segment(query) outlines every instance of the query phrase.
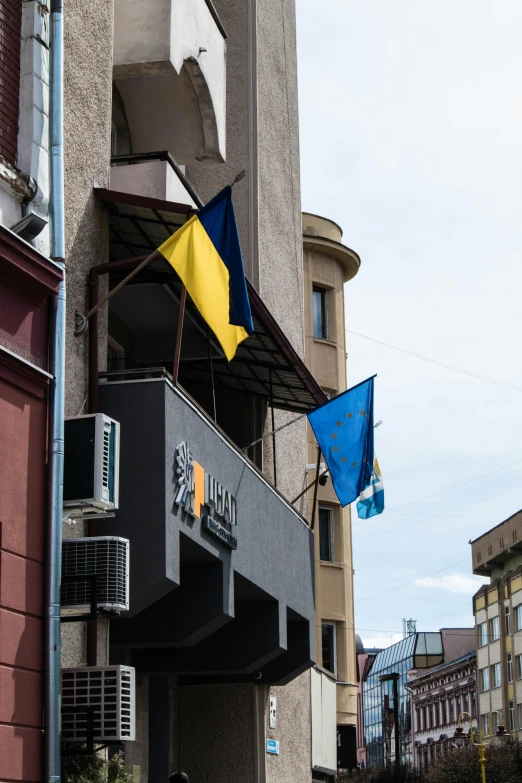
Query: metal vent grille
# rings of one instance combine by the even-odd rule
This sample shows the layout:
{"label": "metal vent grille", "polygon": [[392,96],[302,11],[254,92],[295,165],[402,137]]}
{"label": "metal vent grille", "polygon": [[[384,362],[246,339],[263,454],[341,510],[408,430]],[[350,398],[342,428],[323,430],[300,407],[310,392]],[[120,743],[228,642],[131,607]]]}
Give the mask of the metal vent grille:
{"label": "metal vent grille", "polygon": [[62,541],[62,574],[61,597],[62,612],[90,611],[90,597],[91,581],[79,581],[69,582],[63,577],[80,576],[96,576],[97,600],[98,607],[114,611],[127,611],[129,607],[129,540],[117,537],[95,537],[87,538],[66,539]]}
{"label": "metal vent grille", "polygon": [[116,741],[133,741],[135,737],[135,672],[133,668],[124,666],[111,666],[107,667],[89,667],[74,669],[63,669],[61,677],[62,685],[62,741],[73,742],[84,742],[87,737],[87,714],[80,711],[69,712],[67,709],[92,706],[94,710],[93,726],[94,730],[94,740],[99,742]]}

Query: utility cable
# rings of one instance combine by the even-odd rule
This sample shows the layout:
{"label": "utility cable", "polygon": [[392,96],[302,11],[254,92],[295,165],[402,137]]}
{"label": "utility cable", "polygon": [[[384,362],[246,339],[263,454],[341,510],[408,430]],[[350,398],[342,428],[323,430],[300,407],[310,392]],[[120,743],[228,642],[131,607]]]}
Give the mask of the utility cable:
{"label": "utility cable", "polygon": [[360,337],[383,346],[431,363],[444,368],[481,380],[515,391],[522,392],[522,387],[518,386],[494,379],[488,377],[477,373],[452,366],[431,358],[406,349],[395,346],[349,329],[345,329],[346,332]]}
{"label": "utility cable", "polygon": [[464,562],[469,562],[470,558],[468,557],[449,565],[429,574],[417,577],[413,580],[407,583],[389,589],[380,593],[360,599],[354,602],[355,604],[360,603],[403,588],[411,585],[416,583],[420,580],[430,577]]}

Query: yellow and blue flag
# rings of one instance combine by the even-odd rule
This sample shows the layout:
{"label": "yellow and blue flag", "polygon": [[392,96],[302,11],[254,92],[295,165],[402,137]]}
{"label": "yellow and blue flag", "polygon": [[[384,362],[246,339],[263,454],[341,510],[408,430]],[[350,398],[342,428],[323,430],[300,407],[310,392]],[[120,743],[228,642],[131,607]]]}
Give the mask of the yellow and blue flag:
{"label": "yellow and blue flag", "polygon": [[333,486],[341,505],[345,506],[357,499],[361,493],[370,483],[373,471],[374,453],[373,412],[374,380],[370,378],[327,402],[307,415],[329,470]]}
{"label": "yellow and blue flag", "polygon": [[240,343],[254,331],[232,198],[232,189],[228,185],[192,217],[158,249],[178,274],[201,315],[217,338],[228,360],[232,360]]}
{"label": "yellow and blue flag", "polygon": [[370,483],[362,492],[357,501],[357,513],[359,518],[363,519],[367,519],[375,515],[381,514],[385,508],[383,483],[380,468],[376,456],[373,465],[373,471]]}

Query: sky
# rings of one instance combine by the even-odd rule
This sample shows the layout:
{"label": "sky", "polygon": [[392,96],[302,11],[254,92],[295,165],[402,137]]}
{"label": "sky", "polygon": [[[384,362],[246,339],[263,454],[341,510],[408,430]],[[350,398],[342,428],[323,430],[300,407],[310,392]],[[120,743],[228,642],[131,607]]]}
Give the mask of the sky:
{"label": "sky", "polygon": [[[520,295],[522,280],[522,5],[519,0],[459,0],[392,0],[296,0],[299,85],[302,209],[330,218],[343,227],[343,242],[361,256],[361,271],[345,287],[346,328],[372,340],[347,332],[349,386],[377,372],[374,419],[384,421],[376,431],[376,450],[385,483],[386,511],[366,522],[353,515],[356,629],[366,646],[386,646],[402,637],[402,618],[415,618],[418,631],[473,625],[471,596],[486,579],[472,576],[469,542],[522,508],[522,304]],[[521,389],[517,391],[452,371],[371,341],[376,340]]]}

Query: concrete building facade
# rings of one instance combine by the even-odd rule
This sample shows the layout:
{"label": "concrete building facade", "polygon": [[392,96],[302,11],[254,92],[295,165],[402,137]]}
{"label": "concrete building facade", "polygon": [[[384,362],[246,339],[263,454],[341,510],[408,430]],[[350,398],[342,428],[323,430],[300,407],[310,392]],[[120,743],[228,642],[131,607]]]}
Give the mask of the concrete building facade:
{"label": "concrete building facade", "polygon": [[[323,670],[322,677],[334,676],[336,683],[336,705],[337,747],[344,749],[338,755],[350,761],[349,767],[355,767],[357,704],[357,688],[353,592],[353,569],[350,507],[342,508],[329,481],[318,487],[317,499],[318,509],[313,510],[313,496],[309,493],[309,520],[314,516],[317,611],[317,634],[318,666]],[[333,221],[304,212],[302,219],[305,317],[305,352],[307,365],[327,395],[333,397],[347,389],[344,294],[344,285],[357,274],[360,264],[359,255],[342,243],[342,231]],[[317,458],[317,444],[312,430],[308,427],[308,475],[315,476]],[[337,762],[332,768],[318,758],[315,766],[317,775],[333,775],[337,767]],[[317,710],[312,699],[312,712]],[[334,742],[335,736],[331,734],[330,743]]]}
{"label": "concrete building facade", "polygon": [[472,598],[476,629],[477,680],[478,696],[479,727],[486,736],[496,733],[500,720],[514,738],[522,739],[522,544],[522,512],[520,511],[471,542],[473,574],[489,577],[489,583],[483,585]]}
{"label": "concrete building facade", "polygon": [[[137,737],[125,747],[126,766],[142,783],[164,781],[168,772],[182,766],[196,783],[209,780],[290,782],[312,778],[310,665],[315,661],[313,535],[306,523],[306,496],[293,507],[289,501],[302,491],[308,453],[305,421],[280,433],[274,453],[271,437],[244,455],[240,450],[273,427],[295,414],[326,399],[304,365],[303,278],[298,143],[295,5],[232,0],[179,2],[156,0],[144,10],[139,2],[94,3],[90,8],[71,0],[65,16],[65,110],[66,232],[68,281],[66,415],[107,412],[122,423],[121,509],[113,521],[64,524],[64,536],[120,535],[131,540],[130,612],[126,619],[67,625],[62,633],[64,666],[132,664],[137,672]],[[184,324],[178,385],[170,378],[179,316],[180,283],[159,264],[149,266],[89,323],[89,334],[81,333],[82,314],[132,267],[132,259],[145,256],[244,168],[248,175],[234,187],[234,202],[257,333],[257,361],[247,350],[226,369],[216,343],[209,341],[215,370],[215,408],[212,402],[206,331],[189,300]],[[182,432],[196,462],[238,497],[238,549],[229,551],[178,510],[170,495],[173,456]],[[143,519],[158,533],[156,555],[145,568],[139,554],[149,546]],[[156,471],[138,481],[143,436]],[[196,574],[204,574],[209,606],[201,605],[201,585],[196,589]],[[278,587],[285,572],[293,579],[286,599]],[[278,743],[279,752],[267,754],[267,740]],[[267,527],[266,509],[272,505],[273,530]],[[178,616],[177,629],[162,619]]]}

